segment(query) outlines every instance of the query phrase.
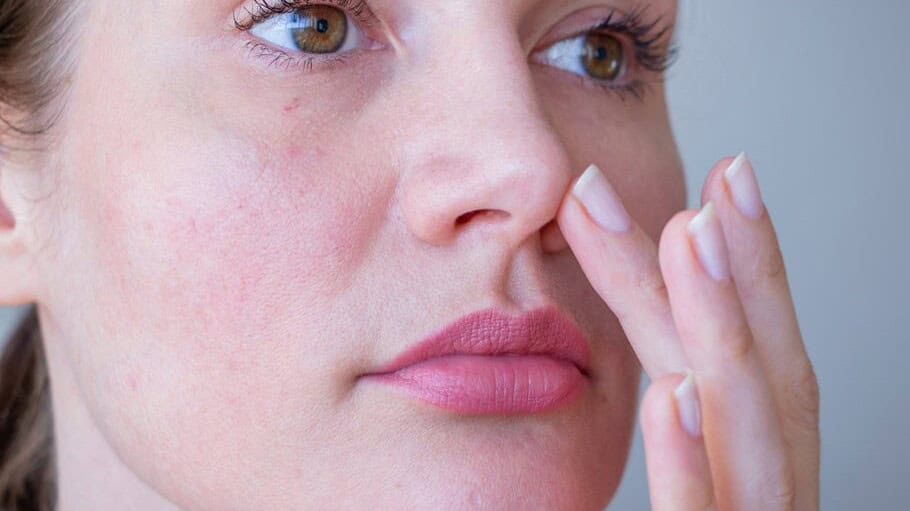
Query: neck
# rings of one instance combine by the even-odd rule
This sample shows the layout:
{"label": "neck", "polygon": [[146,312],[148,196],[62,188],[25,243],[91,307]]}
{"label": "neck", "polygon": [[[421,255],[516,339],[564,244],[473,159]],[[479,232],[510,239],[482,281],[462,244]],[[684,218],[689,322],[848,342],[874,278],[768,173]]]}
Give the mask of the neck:
{"label": "neck", "polygon": [[57,476],[57,502],[56,511],[77,511],[126,509],[138,511],[180,511],[178,507],[168,501],[142,481],[120,458],[101,433],[85,404],[80,388],[60,347],[59,341],[63,340],[52,321],[47,321],[49,315],[42,315],[42,332],[50,379],[54,429],[54,447]]}

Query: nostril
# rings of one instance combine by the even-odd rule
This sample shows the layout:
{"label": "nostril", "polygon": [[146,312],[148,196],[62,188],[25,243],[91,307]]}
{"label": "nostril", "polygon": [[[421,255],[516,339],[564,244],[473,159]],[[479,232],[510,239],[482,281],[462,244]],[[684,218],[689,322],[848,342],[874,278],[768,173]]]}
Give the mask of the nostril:
{"label": "nostril", "polygon": [[468,222],[477,216],[494,216],[501,215],[506,217],[510,216],[499,210],[484,209],[472,211],[461,215],[456,219],[456,225],[461,225]]}
{"label": "nostril", "polygon": [[469,221],[477,215],[484,214],[490,211],[488,210],[476,210],[463,214],[458,217],[456,221],[456,225],[460,225],[465,223]]}

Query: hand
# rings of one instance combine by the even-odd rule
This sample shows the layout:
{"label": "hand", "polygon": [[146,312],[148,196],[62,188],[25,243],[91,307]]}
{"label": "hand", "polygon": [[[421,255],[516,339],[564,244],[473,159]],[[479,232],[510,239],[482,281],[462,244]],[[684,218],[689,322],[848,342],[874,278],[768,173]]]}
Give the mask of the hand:
{"label": "hand", "polygon": [[652,381],[644,396],[641,411],[651,501],[654,511],[749,510],[817,510],[819,457],[818,385],[801,336],[774,227],[763,204],[749,159],[745,155],[720,161],[709,174],[702,191],[702,211],[681,211],[664,227],[659,247],[629,216],[604,175],[593,166],[577,182],[559,210],[558,223],[592,285],[617,316],[635,352]]}

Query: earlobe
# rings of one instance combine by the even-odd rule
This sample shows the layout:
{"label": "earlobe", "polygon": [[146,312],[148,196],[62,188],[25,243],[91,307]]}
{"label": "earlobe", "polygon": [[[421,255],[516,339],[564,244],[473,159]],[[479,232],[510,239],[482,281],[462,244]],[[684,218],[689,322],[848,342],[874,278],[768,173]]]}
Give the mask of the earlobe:
{"label": "earlobe", "polygon": [[24,270],[28,254],[22,238],[22,225],[17,223],[15,208],[7,200],[10,194],[8,178],[1,166],[0,168],[0,306],[13,305],[20,305],[32,302],[33,298],[28,288],[30,274]]}

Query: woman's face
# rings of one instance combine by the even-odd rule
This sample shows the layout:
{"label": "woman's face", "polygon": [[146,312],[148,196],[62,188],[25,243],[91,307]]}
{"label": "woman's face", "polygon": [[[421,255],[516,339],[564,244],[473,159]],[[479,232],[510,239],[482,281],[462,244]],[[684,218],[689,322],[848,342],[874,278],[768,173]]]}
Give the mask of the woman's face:
{"label": "woman's face", "polygon": [[[614,82],[582,75],[579,58],[539,61],[558,41],[585,41],[582,32],[613,13],[614,23],[637,6],[628,0],[481,0],[327,2],[329,14],[347,13],[347,30],[330,15],[322,37],[347,37],[344,51],[308,57],[293,47],[303,30],[249,17],[255,0],[165,0],[131,3],[89,1],[83,14],[78,64],[60,129],[65,135],[53,154],[53,191],[44,201],[37,229],[47,241],[37,253],[34,278],[56,372],[65,365],[92,419],[124,464],[156,491],[188,510],[310,509],[334,502],[347,509],[488,508],[601,509],[621,479],[634,422],[639,366],[615,318],[590,285],[560,233],[555,214],[571,184],[591,162],[603,168],[636,218],[656,239],[664,223],[685,201],[682,171],[667,117],[663,87],[655,82],[633,95],[620,84],[658,76],[636,65],[630,35],[614,32],[626,47],[627,74]],[[584,331],[592,352],[591,384],[580,398],[554,410],[536,414],[470,415],[439,408],[359,378],[437,329],[472,311],[493,307],[515,314],[555,304]],[[657,0],[640,14],[642,26],[661,18],[652,33],[675,20],[675,1]]]}

